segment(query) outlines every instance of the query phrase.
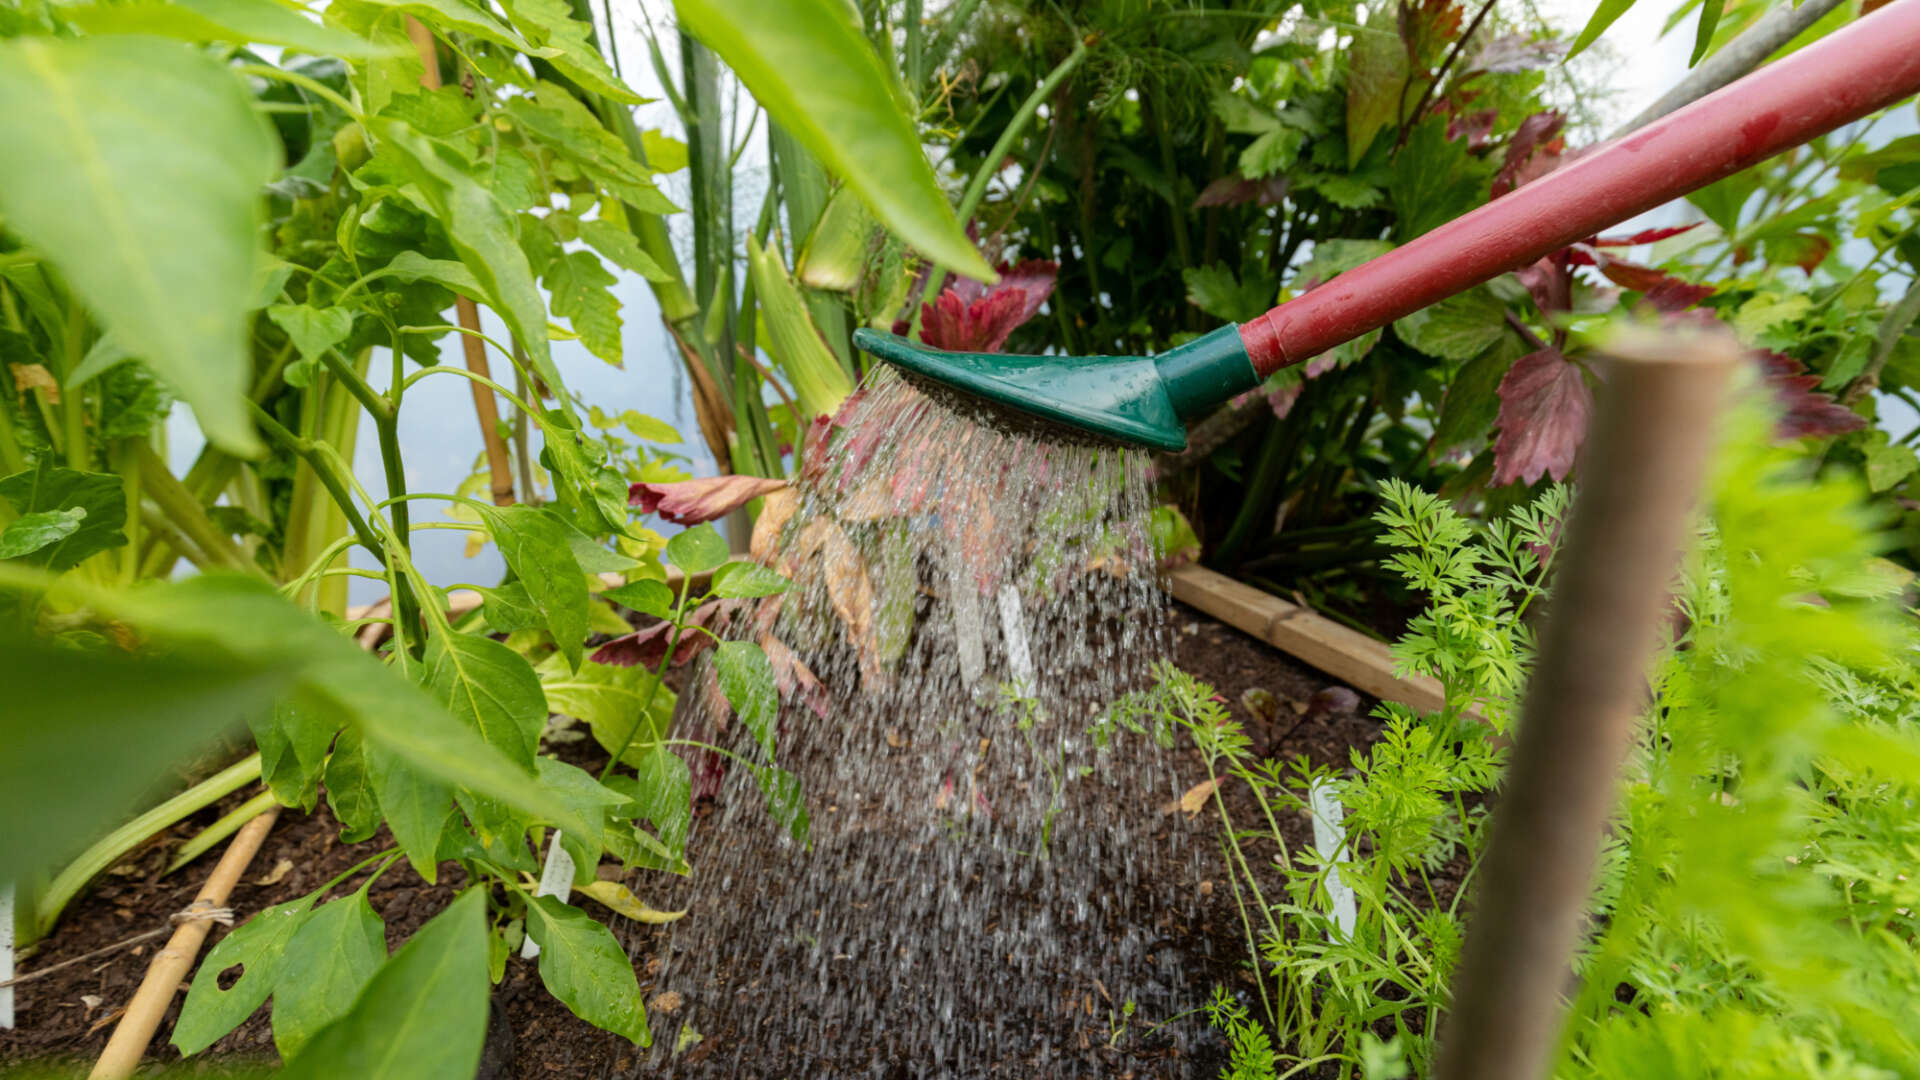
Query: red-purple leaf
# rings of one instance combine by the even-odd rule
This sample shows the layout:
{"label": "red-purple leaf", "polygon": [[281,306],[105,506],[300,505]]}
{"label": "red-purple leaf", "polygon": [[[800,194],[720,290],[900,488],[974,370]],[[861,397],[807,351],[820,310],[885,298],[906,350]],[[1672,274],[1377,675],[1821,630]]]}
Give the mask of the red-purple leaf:
{"label": "red-purple leaf", "polygon": [[1687,232],[1698,226],[1702,222],[1696,222],[1682,226],[1664,227],[1649,229],[1625,236],[1589,238],[1585,243],[1595,246],[1635,246],[1654,243]]}
{"label": "red-purple leaf", "polygon": [[954,351],[999,352],[1012,330],[1033,317],[1052,292],[1058,273],[1058,264],[1041,260],[1025,260],[1013,266],[999,266],[1000,281],[990,286],[961,277],[922,309],[922,340],[935,347]]}
{"label": "red-purple leaf", "polygon": [[666,520],[682,525],[691,526],[718,519],[753,499],[784,488],[788,481],[740,475],[727,475],[668,483],[633,483],[629,490],[629,505],[644,513],[656,513]]}
{"label": "red-purple leaf", "polygon": [[1487,109],[1455,116],[1449,121],[1445,134],[1450,141],[1466,136],[1469,152],[1477,152],[1485,148],[1489,143],[1493,126],[1498,117],[1498,109]]}
{"label": "red-purple leaf", "polygon": [[1564,118],[1556,109],[1533,114],[1524,119],[1509,141],[1503,164],[1492,184],[1491,193],[1496,199],[1557,167],[1563,143],[1557,136],[1564,123]]}
{"label": "red-purple leaf", "polygon": [[1495,443],[1495,466],[1492,482],[1498,486],[1520,481],[1530,484],[1547,475],[1562,481],[1570,472],[1587,431],[1593,401],[1581,368],[1551,347],[1521,357],[1501,381],[1498,391],[1501,403],[1496,422],[1500,432]]}
{"label": "red-purple leaf", "polygon": [[1692,284],[1658,269],[1611,257],[1596,249],[1575,247],[1576,254],[1589,260],[1610,280],[1624,288],[1642,292],[1648,305],[1661,312],[1678,312],[1697,305],[1715,291],[1713,286]]}
{"label": "red-purple leaf", "polygon": [[1776,435],[1784,441],[1807,436],[1828,437],[1862,429],[1866,424],[1865,418],[1835,401],[1831,396],[1815,389],[1821,381],[1820,375],[1805,374],[1805,368],[1798,360],[1777,352],[1757,350],[1750,354],[1762,370],[1764,381],[1770,388],[1783,411],[1776,429]]}
{"label": "red-purple leaf", "polygon": [[1290,187],[1288,179],[1281,174],[1257,179],[1249,179],[1236,171],[1207,184],[1193,204],[1194,209],[1216,206],[1234,206],[1256,203],[1261,206],[1275,206],[1283,201]]}
{"label": "red-purple leaf", "polygon": [[1528,290],[1538,307],[1543,313],[1567,311],[1571,309],[1571,275],[1568,269],[1571,256],[1568,248],[1544,257],[1533,264],[1516,272],[1516,277]]}
{"label": "red-purple leaf", "polygon": [[1509,74],[1549,67],[1567,50],[1567,43],[1553,40],[1533,40],[1526,34],[1516,33],[1497,38],[1488,43],[1469,65],[1468,70],[1500,74]]}

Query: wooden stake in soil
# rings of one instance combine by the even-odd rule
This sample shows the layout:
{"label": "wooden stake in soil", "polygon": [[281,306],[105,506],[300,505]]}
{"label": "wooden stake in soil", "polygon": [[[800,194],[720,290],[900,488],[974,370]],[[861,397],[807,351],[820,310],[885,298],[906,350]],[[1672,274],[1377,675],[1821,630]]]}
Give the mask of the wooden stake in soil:
{"label": "wooden stake in soil", "polygon": [[120,1080],[133,1074],[182,981],[189,975],[211,926],[213,910],[221,909],[280,814],[277,805],[249,822],[235,837],[164,948],[157,953],[91,1073],[88,1080]]}
{"label": "wooden stake in soil", "polygon": [[[505,441],[500,431],[497,401],[493,390],[482,382],[468,380],[488,462],[491,494],[495,505],[503,506],[515,503],[512,470]],[[490,367],[485,350],[486,346],[479,336],[480,323],[477,305],[468,297],[456,296],[456,310],[465,362],[468,371],[482,378],[491,379]],[[440,89],[442,82],[433,33],[423,24],[409,15],[406,20],[408,33],[420,55],[424,68],[420,84],[430,90]]]}
{"label": "wooden stake in soil", "polygon": [[1645,693],[1644,673],[1670,609],[1669,586],[1684,546],[1717,415],[1740,348],[1728,335],[1639,333],[1616,341],[1571,518],[1537,666],[1525,698],[1512,766],[1495,814],[1474,912],[1440,1049],[1436,1080],[1535,1080],[1548,1074],[1559,1030],[1571,956],[1616,783]]}

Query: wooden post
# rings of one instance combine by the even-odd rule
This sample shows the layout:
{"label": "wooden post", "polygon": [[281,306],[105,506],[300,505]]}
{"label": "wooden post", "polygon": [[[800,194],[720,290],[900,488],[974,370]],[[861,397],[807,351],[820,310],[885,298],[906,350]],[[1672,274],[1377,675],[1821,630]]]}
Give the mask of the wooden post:
{"label": "wooden post", "polygon": [[[503,506],[515,503],[512,469],[505,442],[499,430],[497,401],[493,390],[484,384],[468,380],[488,462],[492,498],[495,505]],[[458,296],[456,300],[457,321],[464,331],[461,336],[466,367],[472,374],[492,379],[485,344],[477,335],[480,325],[477,304],[468,297]],[[421,84],[428,89],[440,89],[442,82],[433,32],[415,18],[406,18],[407,31],[421,57],[424,67]]]}
{"label": "wooden post", "polygon": [[1439,1052],[1436,1080],[1536,1080],[1548,1076],[1562,1018],[1569,966],[1618,777],[1645,697],[1645,669],[1671,612],[1669,586],[1687,540],[1695,500],[1728,378],[1741,350],[1730,334],[1639,332],[1615,341],[1565,541],[1537,666],[1525,695],[1512,766],[1497,806],[1473,915]]}

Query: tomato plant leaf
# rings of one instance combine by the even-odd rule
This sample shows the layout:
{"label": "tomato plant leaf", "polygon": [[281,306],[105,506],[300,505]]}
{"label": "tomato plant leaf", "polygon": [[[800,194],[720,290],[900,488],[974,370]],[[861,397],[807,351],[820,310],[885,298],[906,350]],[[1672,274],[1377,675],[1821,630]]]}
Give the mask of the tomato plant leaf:
{"label": "tomato plant leaf", "polygon": [[584,575],[569,545],[566,524],[550,510],[517,505],[477,508],[508,565],[527,592],[528,597],[543,616],[556,644],[575,670],[582,660],[589,619],[589,592]]}
{"label": "tomato plant leaf", "polygon": [[711,596],[723,598],[758,598],[784,593],[792,584],[787,578],[772,570],[754,563],[740,562],[729,562],[716,570],[712,578]]}
{"label": "tomato plant leaf", "polygon": [[547,59],[560,71],[585,90],[627,105],[644,104],[649,100],[635,93],[608,66],[591,37],[594,27],[573,18],[571,5],[564,0],[504,0],[503,7],[514,26],[531,43],[553,53]]}
{"label": "tomato plant leaf", "polygon": [[[671,276],[649,255],[641,248],[629,229],[603,219],[596,219],[580,223],[580,238],[614,264],[639,275],[650,282],[659,283],[671,280]],[[668,441],[678,441],[677,437]]]}
{"label": "tomato plant leaf", "polygon": [[549,896],[528,897],[528,931],[540,947],[539,972],[549,990],[579,1018],[644,1046],[652,1044],[644,1006],[631,961],[607,927],[584,912]]}
{"label": "tomato plant leaf", "polygon": [[359,1080],[406,1080],[426,1076],[473,1076],[478,1068],[488,1019],[488,938],[484,890],[469,889],[429,921],[370,979],[346,1015],[316,1033],[280,1075],[287,1080],[327,1080],[351,1076]]}
{"label": "tomato plant leaf", "polygon": [[364,885],[357,893],[316,907],[285,945],[273,991],[271,1022],[276,1047],[284,1059],[295,1056],[318,1031],[347,1013],[360,992],[387,959],[384,925],[369,903]]}
{"label": "tomato plant leaf", "polygon": [[929,258],[965,276],[986,282],[995,276],[956,219],[927,162],[918,132],[896,97],[880,59],[862,31],[853,9],[841,0],[675,0],[681,24],[723,59],[778,124],[856,191],[894,234]]}
{"label": "tomato plant leaf", "polygon": [[618,281],[592,252],[574,251],[555,259],[547,269],[543,279],[551,295],[553,313],[568,320],[590,352],[607,363],[620,366],[622,358],[620,303],[609,289]]}
{"label": "tomato plant leaf", "polygon": [[773,674],[766,655],[756,644],[743,641],[726,641],[715,648],[714,663],[720,688],[736,715],[754,736],[769,759],[774,757],[778,703]]}
{"label": "tomato plant leaf", "polygon": [[1501,402],[1497,419],[1500,432],[1495,444],[1495,467],[1492,483],[1497,486],[1516,482],[1535,483],[1545,474],[1562,481],[1569,473],[1585,437],[1593,403],[1582,369],[1551,347],[1521,357],[1501,380],[1498,391]]}
{"label": "tomato plant leaf", "polygon": [[[199,1053],[251,1016],[272,994],[286,958],[287,945],[306,922],[318,895],[312,894],[266,908],[227,935],[205,956],[191,985],[170,1039],[184,1056]],[[244,967],[239,979],[228,989],[220,988],[219,975],[237,965]]]}
{"label": "tomato plant leaf", "polygon": [[279,146],[239,77],[188,44],[131,35],[70,40],[33,37],[0,42],[0,201],[8,227],[45,253],[88,306],[123,340],[140,342],[143,357],[188,403],[212,443],[245,457],[262,449],[245,407],[254,368],[247,347],[248,309],[260,256],[262,189],[278,170]]}
{"label": "tomato plant leaf", "polygon": [[650,169],[635,160],[626,145],[571,93],[553,83],[541,81],[533,98],[515,98],[506,104],[504,112],[532,138],[580,170],[586,176],[616,198],[639,211],[665,215],[677,209],[652,181]]}

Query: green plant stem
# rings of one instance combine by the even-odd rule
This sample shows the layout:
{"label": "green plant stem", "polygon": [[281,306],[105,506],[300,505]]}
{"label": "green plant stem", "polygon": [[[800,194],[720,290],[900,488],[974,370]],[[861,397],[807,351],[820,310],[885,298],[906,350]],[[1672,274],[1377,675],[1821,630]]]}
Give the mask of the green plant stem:
{"label": "green plant stem", "polygon": [[336,351],[329,349],[322,354],[322,361],[328,369],[360,404],[378,421],[391,416],[395,410],[392,401],[372,388],[352,366],[339,357]]}
{"label": "green plant stem", "polygon": [[[956,210],[956,216],[963,224],[969,220],[983,198],[988,184],[1010,151],[1013,144],[1023,133],[1036,114],[1039,107],[1084,60],[1088,51],[1086,39],[1080,39],[1065,59],[1056,65],[1019,107],[975,172]],[[929,272],[917,298],[911,304],[912,335],[917,336],[921,327],[923,306],[929,293],[945,275],[947,269],[936,264],[929,267]]]}
{"label": "green plant stem", "polygon": [[97,875],[156,834],[261,777],[261,758],[257,752],[133,818],[92,845],[54,877],[40,896],[34,912],[34,940],[46,936],[68,903]]}
{"label": "green plant stem", "polygon": [[503,396],[525,415],[540,423],[538,413],[530,409],[522,398],[487,376],[483,376],[463,368],[446,365],[436,365],[419,369],[406,376],[401,385],[403,389],[409,387],[430,375],[447,374],[459,376],[491,388]]}
{"label": "green plant stem", "polygon": [[299,73],[268,65],[251,63],[234,65],[232,69],[240,73],[296,85],[322,98],[355,120],[364,122],[366,116],[347,99],[326,85]]}
{"label": "green plant stem", "polygon": [[658,669],[652,673],[632,727],[618,751],[613,753],[600,775],[599,780],[606,780],[632,744],[647,716],[654,698],[664,678],[664,673],[671,664],[681,638],[683,621],[692,578],[690,574],[682,577],[680,594],[673,612],[673,627],[665,653]]}
{"label": "green plant stem", "polygon": [[[255,420],[272,440],[303,459],[314,472],[316,477],[345,515],[356,541],[378,560],[385,561],[385,548],[361,514],[349,489],[349,480],[343,475],[339,458],[319,451],[320,444],[300,437],[288,430],[263,409],[254,404],[253,409]],[[333,552],[328,561],[338,553]]]}
{"label": "green plant stem", "polygon": [[172,474],[149,444],[139,444],[137,462],[147,494],[165,517],[199,548],[205,557],[217,566],[262,577],[266,576],[259,566],[244,556],[226,534],[213,525],[200,503]]}
{"label": "green plant stem", "polygon": [[163,877],[183,867],[235,833],[248,821],[275,805],[276,799],[271,791],[263,791],[191,838],[179,849],[174,858],[162,873]]}

